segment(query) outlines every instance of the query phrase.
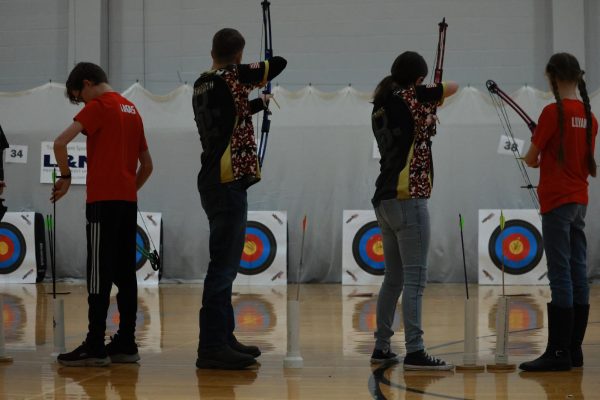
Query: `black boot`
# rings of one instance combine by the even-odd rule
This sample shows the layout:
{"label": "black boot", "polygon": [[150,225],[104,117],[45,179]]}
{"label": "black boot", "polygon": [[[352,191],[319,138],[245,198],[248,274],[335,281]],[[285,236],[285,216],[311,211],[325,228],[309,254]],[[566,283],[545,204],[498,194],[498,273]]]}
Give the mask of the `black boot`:
{"label": "black boot", "polygon": [[583,367],[583,354],[581,346],[584,338],[587,326],[589,313],[590,304],[584,305],[574,304],[574,313],[572,339],[570,347],[572,364],[573,367]]}
{"label": "black boot", "polygon": [[546,350],[539,358],[529,362],[522,363],[519,368],[526,371],[567,371],[571,369],[571,360],[570,349],[573,325],[573,308],[561,308],[549,303],[547,304],[548,314],[548,342]]}
{"label": "black boot", "polygon": [[245,345],[239,342],[236,337],[232,335],[233,340],[230,340],[229,345],[232,349],[236,351],[241,353],[250,355],[255,358],[260,356],[261,355],[261,351],[260,350],[257,346],[249,345]]}
{"label": "black boot", "polygon": [[234,350],[229,345],[225,345],[217,349],[209,349],[205,350],[203,349],[198,351],[198,357],[196,363],[196,367],[202,369],[215,369],[236,370],[243,369],[257,362],[251,355],[241,353]]}

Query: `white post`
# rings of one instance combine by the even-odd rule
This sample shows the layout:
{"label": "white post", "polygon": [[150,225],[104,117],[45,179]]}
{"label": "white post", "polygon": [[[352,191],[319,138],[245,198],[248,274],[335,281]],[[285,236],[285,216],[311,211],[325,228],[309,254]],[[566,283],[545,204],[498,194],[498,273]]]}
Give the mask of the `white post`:
{"label": "white post", "polygon": [[60,298],[55,298],[53,304],[54,309],[53,320],[54,342],[54,350],[52,354],[54,357],[60,354],[66,352],[65,341],[64,309],[64,300]]}
{"label": "white post", "polygon": [[478,355],[478,340],[477,335],[478,329],[477,325],[478,321],[478,298],[471,298],[469,299],[465,299],[465,324],[464,328],[465,336],[464,350],[463,363],[466,365],[474,365],[477,363]]}
{"label": "white post", "polygon": [[504,296],[499,298],[496,325],[496,332],[497,334],[495,360],[496,364],[507,364],[508,362],[507,348],[508,342],[508,333],[509,327],[508,320],[509,298]]}
{"label": "white post", "polygon": [[300,352],[299,337],[299,300],[287,300],[287,353],[283,363],[285,368],[303,368],[303,359]]}

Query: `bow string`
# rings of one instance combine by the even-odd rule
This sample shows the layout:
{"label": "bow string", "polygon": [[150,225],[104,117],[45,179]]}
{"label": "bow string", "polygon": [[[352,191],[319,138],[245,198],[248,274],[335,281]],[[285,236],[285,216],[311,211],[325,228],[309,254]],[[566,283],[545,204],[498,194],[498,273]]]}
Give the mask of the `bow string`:
{"label": "bow string", "polygon": [[[512,143],[516,143],[515,137],[512,128],[506,107],[506,105],[513,109],[526,124],[532,135],[535,131],[537,125],[533,120],[507,93],[500,89],[496,82],[492,80],[487,80],[486,86],[491,98],[504,131]],[[539,200],[535,187],[532,183],[528,173],[527,168],[519,151],[518,146],[510,146],[522,177],[525,183],[522,187],[528,190],[533,204],[538,213],[540,208],[539,204]]]}

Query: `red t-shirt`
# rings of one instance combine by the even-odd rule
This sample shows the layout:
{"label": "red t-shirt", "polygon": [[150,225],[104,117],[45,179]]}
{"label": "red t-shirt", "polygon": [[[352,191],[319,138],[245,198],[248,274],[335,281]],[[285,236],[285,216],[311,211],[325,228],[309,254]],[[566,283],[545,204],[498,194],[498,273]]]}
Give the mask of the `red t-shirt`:
{"label": "red t-shirt", "polygon": [[87,135],[87,203],[110,200],[137,201],[136,176],[139,154],[148,149],[145,137],[142,120],[135,106],[117,92],[106,92],[86,104],[84,108],[73,118],[84,126],[83,133]]}
{"label": "red t-shirt", "polygon": [[[557,207],[569,203],[588,204],[588,185],[587,178],[589,174],[588,163],[589,148],[586,139],[586,120],[584,106],[581,101],[572,99],[562,99],[564,122],[564,133],[563,144],[564,158],[561,165],[558,160],[558,155],[560,143],[560,135],[558,127],[558,111],[556,103],[546,106],[541,113],[532,141],[541,152],[540,171],[540,179],[538,187],[538,192],[542,213],[548,212]],[[592,115],[592,152],[593,154],[598,125],[596,118]]]}

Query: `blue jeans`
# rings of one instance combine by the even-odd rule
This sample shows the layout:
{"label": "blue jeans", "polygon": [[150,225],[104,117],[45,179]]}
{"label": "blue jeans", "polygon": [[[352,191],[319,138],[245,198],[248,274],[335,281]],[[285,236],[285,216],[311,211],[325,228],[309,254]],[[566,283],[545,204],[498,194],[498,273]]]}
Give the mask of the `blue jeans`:
{"label": "blue jeans", "polygon": [[427,279],[427,258],[430,239],[430,226],[427,199],[416,199],[400,200],[392,199],[383,201],[374,209],[382,232],[385,263],[385,275],[379,294],[377,302],[377,330],[375,334],[376,341],[375,349],[387,350],[390,346],[390,338],[393,334],[392,325],[398,299],[403,291],[402,304],[402,312],[405,332],[406,352],[410,353],[424,349],[421,324],[422,304],[422,298]]}
{"label": "blue jeans", "polygon": [[586,260],[587,244],[584,229],[585,225],[586,205],[570,203],[558,207],[542,215],[542,227],[544,246],[547,262],[552,299],[552,304],[563,308],[571,308],[575,304],[585,305],[589,304],[589,287],[587,277],[587,264]]}
{"label": "blue jeans", "polygon": [[208,217],[210,230],[209,245],[210,260],[205,278],[201,309],[199,315],[200,334],[199,339],[199,350],[214,349],[221,348],[232,340],[235,323],[234,314],[231,301],[233,280],[235,280],[240,263],[244,244],[247,218],[247,199],[246,186],[238,182],[224,184],[200,189],[201,203]]}

